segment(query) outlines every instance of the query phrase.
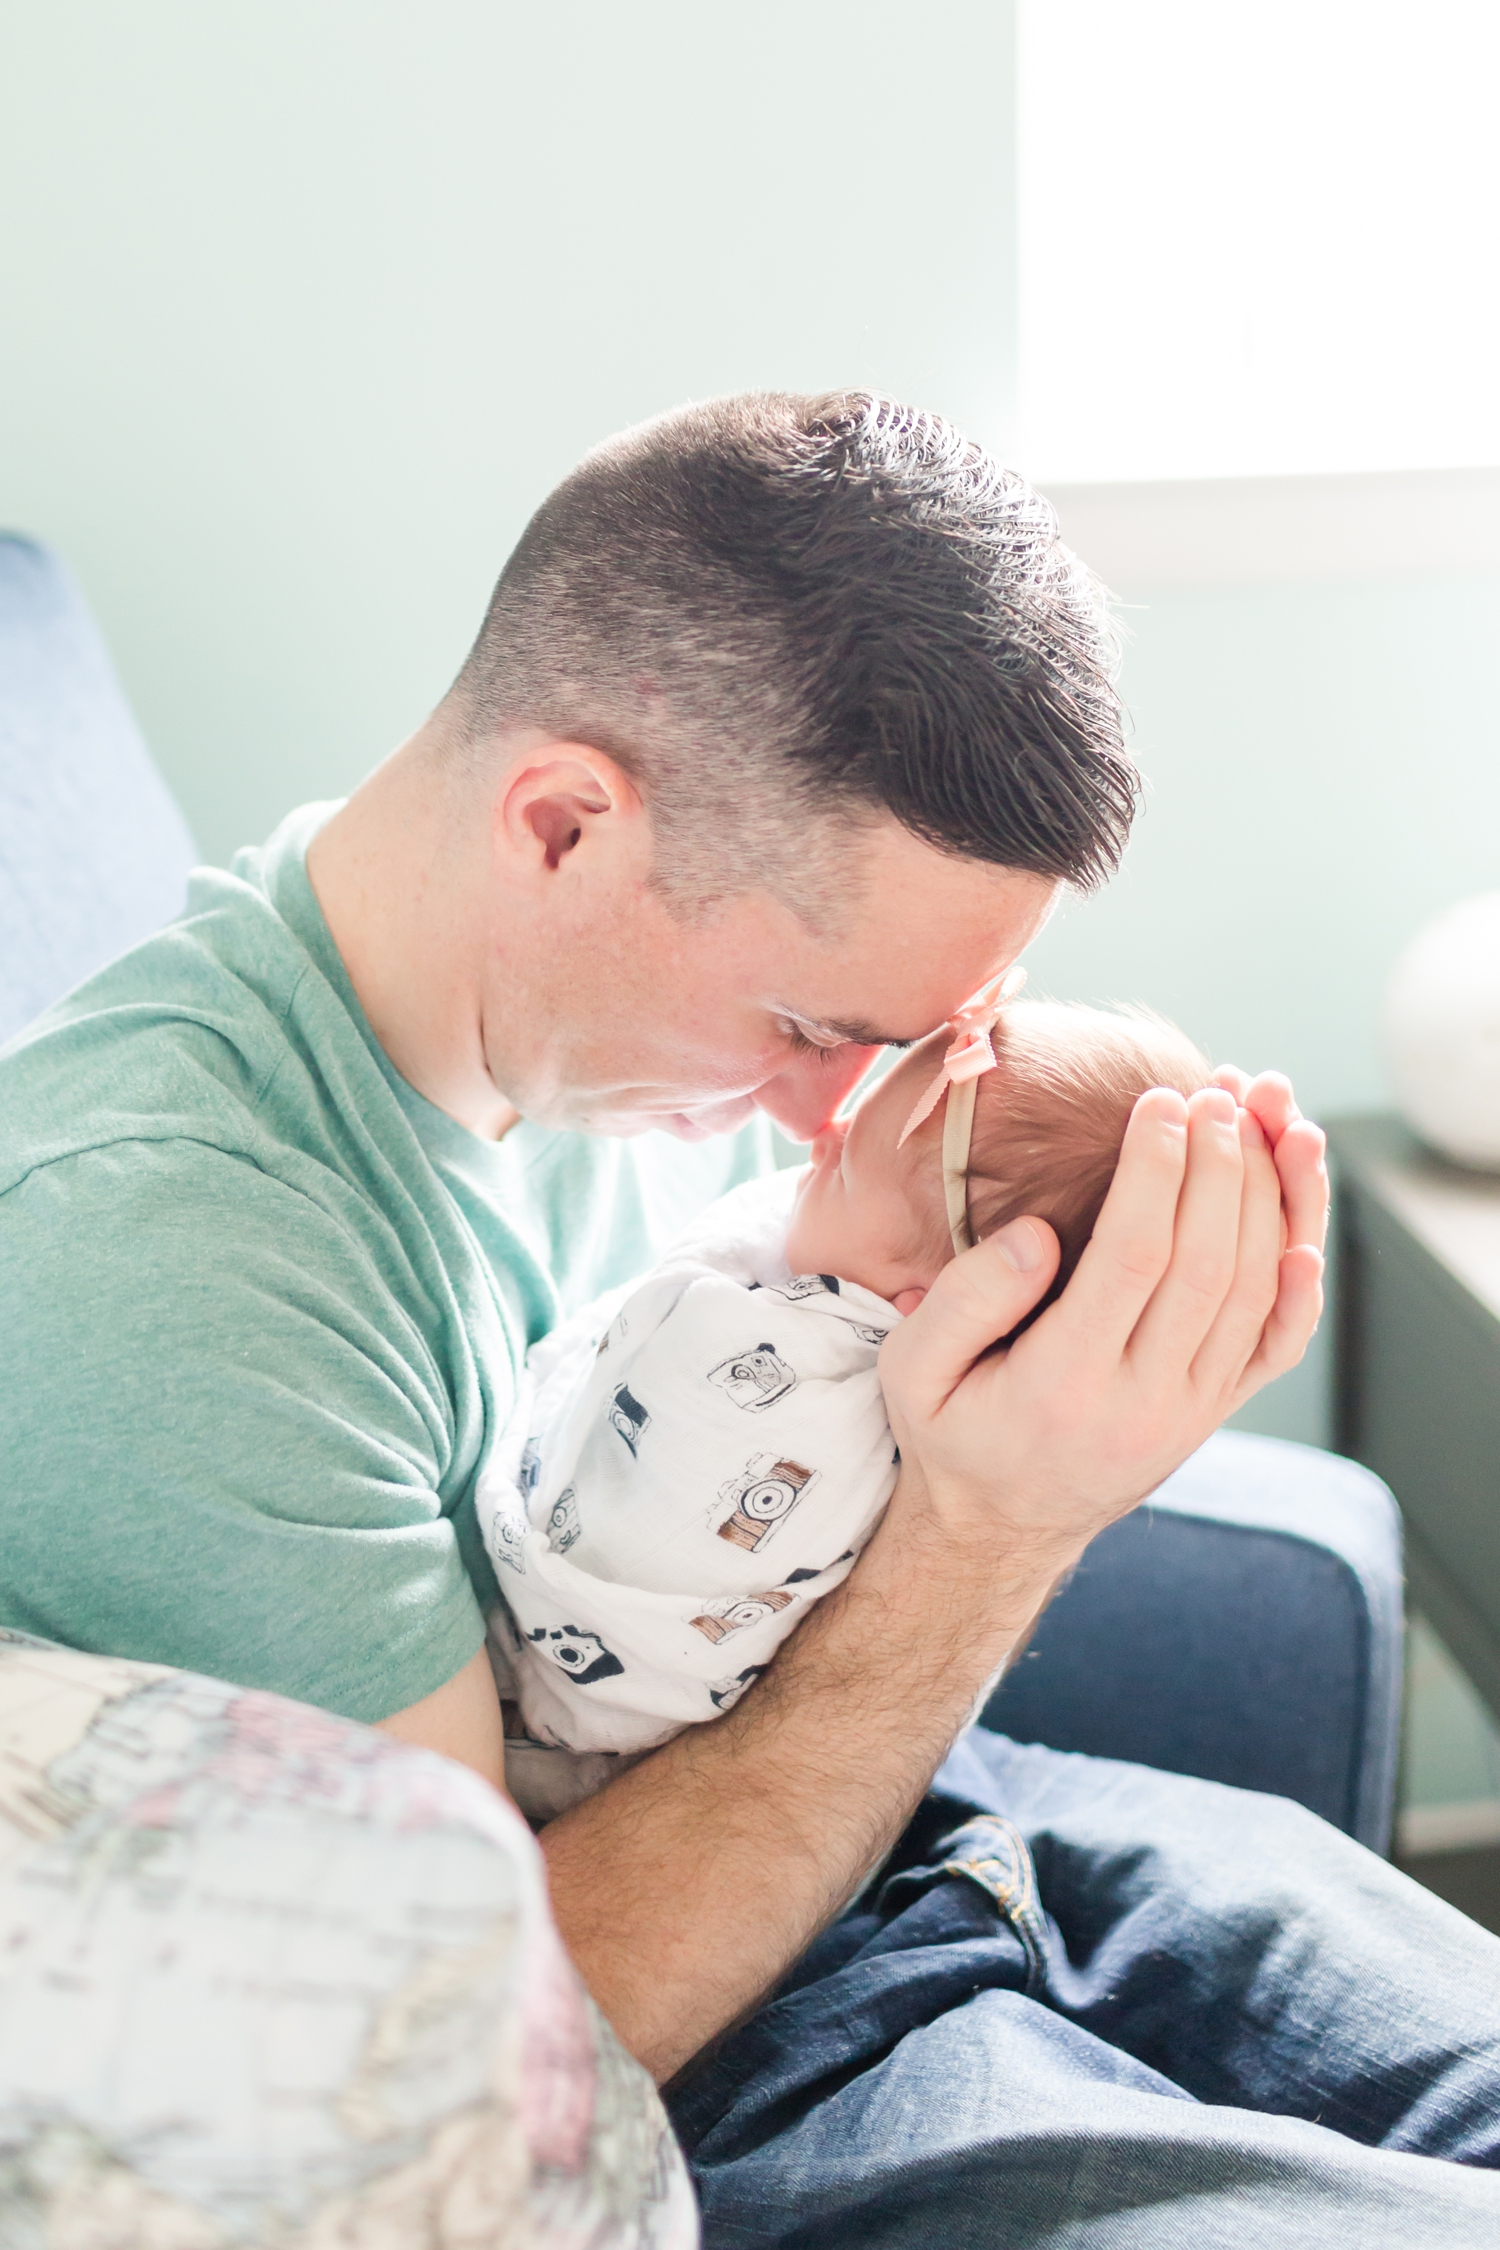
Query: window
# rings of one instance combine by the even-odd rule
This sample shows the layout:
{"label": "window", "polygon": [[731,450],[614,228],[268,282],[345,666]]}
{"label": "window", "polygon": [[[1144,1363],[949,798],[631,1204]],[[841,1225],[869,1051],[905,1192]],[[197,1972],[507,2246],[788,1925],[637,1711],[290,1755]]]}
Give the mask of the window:
{"label": "window", "polygon": [[1252,10],[1217,0],[1020,0],[1020,338],[1018,459],[1040,482],[1314,473],[1500,463],[1500,6],[1493,0],[1263,0]]}

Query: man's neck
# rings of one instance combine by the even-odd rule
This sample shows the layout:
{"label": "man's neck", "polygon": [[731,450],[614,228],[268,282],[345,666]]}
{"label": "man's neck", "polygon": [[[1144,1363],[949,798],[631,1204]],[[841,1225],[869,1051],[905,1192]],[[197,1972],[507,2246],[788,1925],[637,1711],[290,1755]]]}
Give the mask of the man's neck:
{"label": "man's neck", "polygon": [[484,836],[461,818],[460,785],[451,778],[429,728],[421,729],[370,776],[313,839],[307,858],[308,877],[370,1027],[395,1068],[425,1099],[483,1139],[500,1139],[519,1115],[495,1086],[486,1066],[480,1031],[480,966],[486,934]]}

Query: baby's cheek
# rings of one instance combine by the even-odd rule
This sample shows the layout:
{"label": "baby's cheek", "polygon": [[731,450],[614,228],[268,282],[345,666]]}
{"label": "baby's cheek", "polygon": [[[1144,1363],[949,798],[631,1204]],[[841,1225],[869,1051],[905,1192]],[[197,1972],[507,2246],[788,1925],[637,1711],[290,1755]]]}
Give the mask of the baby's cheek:
{"label": "baby's cheek", "polygon": [[815,1181],[794,1213],[787,1240],[786,1257],[793,1270],[800,1273],[830,1273],[856,1279],[854,1268],[868,1248],[847,1197],[840,1193],[836,1185]]}

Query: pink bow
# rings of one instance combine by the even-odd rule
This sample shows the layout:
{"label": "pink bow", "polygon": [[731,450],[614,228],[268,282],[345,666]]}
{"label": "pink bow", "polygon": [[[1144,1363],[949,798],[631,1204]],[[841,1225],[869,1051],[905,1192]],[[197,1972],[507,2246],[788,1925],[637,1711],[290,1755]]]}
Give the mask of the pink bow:
{"label": "pink bow", "polygon": [[898,1148],[933,1111],[948,1088],[975,1079],[995,1067],[996,1060],[990,1035],[1003,1004],[1018,993],[1026,981],[1026,969],[1015,966],[978,990],[949,1020],[955,1035],[945,1054],[942,1067],[916,1103],[899,1137]]}

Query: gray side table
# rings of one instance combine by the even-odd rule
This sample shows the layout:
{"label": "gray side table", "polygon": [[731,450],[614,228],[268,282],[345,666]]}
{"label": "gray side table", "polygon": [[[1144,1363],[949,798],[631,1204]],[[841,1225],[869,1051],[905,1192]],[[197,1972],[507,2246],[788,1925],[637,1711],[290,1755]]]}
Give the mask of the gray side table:
{"label": "gray side table", "polygon": [[1430,1154],[1396,1119],[1382,1116],[1338,1121],[1328,1130],[1334,1170],[1338,1265],[1336,1446],[1386,1479],[1404,1512],[1408,1580],[1415,1599],[1496,1715],[1500,1717],[1500,1178],[1466,1171]]}

